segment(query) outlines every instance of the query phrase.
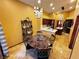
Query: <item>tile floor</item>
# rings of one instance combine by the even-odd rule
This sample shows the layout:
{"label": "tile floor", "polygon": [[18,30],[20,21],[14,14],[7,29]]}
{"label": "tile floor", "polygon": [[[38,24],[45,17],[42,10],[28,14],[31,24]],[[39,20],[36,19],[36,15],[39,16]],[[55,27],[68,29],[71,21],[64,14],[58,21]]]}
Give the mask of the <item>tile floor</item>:
{"label": "tile floor", "polygon": [[[68,39],[69,35],[64,33],[62,34],[64,35],[56,35],[56,40],[52,48],[49,59],[69,59],[69,58],[71,51],[68,47],[69,43],[70,40]],[[22,42],[22,44],[20,44],[14,47],[9,49],[9,53],[10,51],[9,56],[7,59],[36,59],[34,58],[29,54],[26,54],[26,51],[25,46]]]}

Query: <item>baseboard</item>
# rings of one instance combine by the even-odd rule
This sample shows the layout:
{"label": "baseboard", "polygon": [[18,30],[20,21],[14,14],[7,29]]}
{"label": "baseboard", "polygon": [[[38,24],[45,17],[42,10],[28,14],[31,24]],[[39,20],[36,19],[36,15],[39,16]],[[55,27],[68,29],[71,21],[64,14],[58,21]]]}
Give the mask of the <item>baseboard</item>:
{"label": "baseboard", "polygon": [[14,45],[7,48],[9,49],[18,45],[24,42],[20,42],[20,43]]}

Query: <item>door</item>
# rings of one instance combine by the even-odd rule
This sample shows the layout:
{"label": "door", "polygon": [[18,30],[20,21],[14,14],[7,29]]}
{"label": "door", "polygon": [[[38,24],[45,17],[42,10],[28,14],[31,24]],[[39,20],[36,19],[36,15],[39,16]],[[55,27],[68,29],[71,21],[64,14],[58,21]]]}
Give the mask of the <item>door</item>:
{"label": "door", "polygon": [[73,49],[76,39],[78,32],[79,20],[79,16],[77,16],[77,18],[75,22],[74,28],[72,33],[71,40],[69,46],[70,49]]}

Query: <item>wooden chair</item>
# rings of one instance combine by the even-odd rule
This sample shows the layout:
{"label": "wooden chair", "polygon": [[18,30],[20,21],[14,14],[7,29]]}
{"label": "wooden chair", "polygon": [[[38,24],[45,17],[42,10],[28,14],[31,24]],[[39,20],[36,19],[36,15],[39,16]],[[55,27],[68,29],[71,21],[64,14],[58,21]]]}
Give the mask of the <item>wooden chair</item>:
{"label": "wooden chair", "polygon": [[26,39],[24,41],[25,46],[27,50],[32,49],[34,48],[32,47],[28,44],[28,39],[29,41],[32,37],[31,35],[30,37],[26,37]]}
{"label": "wooden chair", "polygon": [[50,47],[52,47],[53,43],[54,44],[56,36],[55,38],[55,35],[52,34],[50,37],[50,39],[49,39],[51,43]]}

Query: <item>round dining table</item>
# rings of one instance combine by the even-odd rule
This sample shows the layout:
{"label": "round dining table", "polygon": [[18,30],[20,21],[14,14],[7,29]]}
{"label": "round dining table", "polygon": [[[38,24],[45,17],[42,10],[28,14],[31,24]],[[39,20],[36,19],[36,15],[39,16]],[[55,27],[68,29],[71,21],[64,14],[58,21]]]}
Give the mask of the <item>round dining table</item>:
{"label": "round dining table", "polygon": [[27,44],[28,44],[32,47],[36,49],[48,49],[48,48],[51,44],[51,43],[48,37],[44,35],[35,35],[31,37],[32,38],[28,40]]}

